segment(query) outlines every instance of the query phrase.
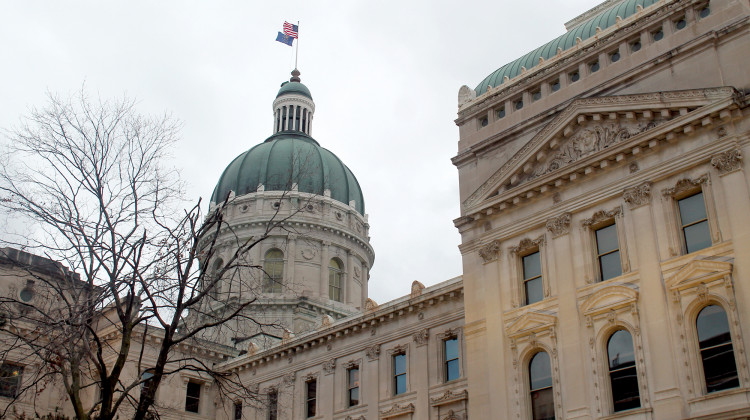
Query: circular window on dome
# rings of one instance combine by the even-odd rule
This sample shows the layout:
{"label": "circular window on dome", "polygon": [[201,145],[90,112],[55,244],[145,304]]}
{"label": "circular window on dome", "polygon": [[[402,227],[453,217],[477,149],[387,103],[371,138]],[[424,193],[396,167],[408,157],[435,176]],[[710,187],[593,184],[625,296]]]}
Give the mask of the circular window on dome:
{"label": "circular window on dome", "polygon": [[619,51],[616,51],[610,54],[610,61],[613,63],[619,61],[620,57],[620,55]]}
{"label": "circular window on dome", "polygon": [[679,30],[686,28],[687,22],[684,16],[675,21],[674,24],[676,29]]}
{"label": "circular window on dome", "polygon": [[32,288],[27,287],[23,289],[22,289],[19,294],[20,298],[23,302],[28,302],[32,300],[34,296],[34,292]]}
{"label": "circular window on dome", "polygon": [[630,44],[631,50],[632,52],[636,52],[640,50],[642,46],[640,41],[638,40],[639,41],[635,41]]}
{"label": "circular window on dome", "polygon": [[274,209],[280,209],[281,205],[281,202],[278,201],[271,203],[271,207]]}
{"label": "circular window on dome", "polygon": [[664,33],[662,29],[660,27],[659,29],[653,32],[652,33],[652,39],[655,41],[659,41],[664,38]]}
{"label": "circular window on dome", "polygon": [[699,14],[700,18],[705,18],[709,16],[710,14],[710,8],[707,6],[706,6],[699,11]]}

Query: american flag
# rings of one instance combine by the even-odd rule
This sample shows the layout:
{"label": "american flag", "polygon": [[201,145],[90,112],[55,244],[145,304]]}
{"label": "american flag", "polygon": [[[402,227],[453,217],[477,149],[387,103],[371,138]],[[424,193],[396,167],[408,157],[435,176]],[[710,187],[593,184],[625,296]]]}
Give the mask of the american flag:
{"label": "american flag", "polygon": [[298,26],[285,21],[283,25],[283,33],[294,38],[298,38]]}

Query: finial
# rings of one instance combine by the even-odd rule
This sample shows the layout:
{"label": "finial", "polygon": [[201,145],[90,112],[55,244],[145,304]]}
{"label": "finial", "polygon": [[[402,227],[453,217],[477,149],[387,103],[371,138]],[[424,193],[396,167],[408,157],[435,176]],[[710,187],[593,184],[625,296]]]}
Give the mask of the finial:
{"label": "finial", "polygon": [[290,82],[301,82],[300,75],[300,73],[296,68],[291,72],[292,76],[290,79]]}

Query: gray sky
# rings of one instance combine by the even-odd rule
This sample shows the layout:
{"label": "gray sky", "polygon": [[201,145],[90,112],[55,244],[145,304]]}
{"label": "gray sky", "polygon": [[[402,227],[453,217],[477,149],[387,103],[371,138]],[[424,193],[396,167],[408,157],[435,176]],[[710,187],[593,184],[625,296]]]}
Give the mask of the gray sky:
{"label": "gray sky", "polygon": [[294,64],[293,48],[274,41],[284,21],[300,22],[299,66],[302,80],[310,89],[317,106],[313,136],[324,147],[335,153],[356,175],[363,190],[376,257],[370,280],[370,297],[381,303],[408,293],[413,279],[428,286],[461,274],[460,238],[451,221],[459,216],[458,176],[449,159],[457,153],[458,130],[455,124],[458,88],[464,84],[473,88],[490,72],[564,32],[564,23],[600,2],[593,0],[483,1],[231,1],[0,1],[0,128],[12,127],[33,105],[44,105],[47,90],[67,95],[86,85],[87,90],[105,98],[127,94],[138,99],[140,113],[170,113],[183,122],[182,139],[174,153],[191,198],[208,200],[224,167],[239,154],[271,135],[272,103],[281,82],[288,79]]}

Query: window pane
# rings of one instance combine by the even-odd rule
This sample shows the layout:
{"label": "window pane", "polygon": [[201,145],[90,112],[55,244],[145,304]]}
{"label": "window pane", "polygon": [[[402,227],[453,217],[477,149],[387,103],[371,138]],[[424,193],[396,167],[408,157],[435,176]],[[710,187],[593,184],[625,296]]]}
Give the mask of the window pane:
{"label": "window pane", "polygon": [[402,374],[406,372],[406,358],[405,354],[401,354],[394,356],[394,374],[397,375]]}
{"label": "window pane", "polygon": [[543,282],[541,277],[537,277],[536,279],[530,280],[525,282],[526,296],[526,304],[531,304],[543,300]]}
{"label": "window pane", "polygon": [[613,400],[613,408],[615,412],[641,407],[640,401],[637,377],[637,371],[635,366],[631,367],[611,372],[610,373],[611,384]]}
{"label": "window pane", "polygon": [[406,375],[404,374],[396,377],[395,392],[396,395],[406,392]]}
{"label": "window pane", "polygon": [[353,388],[349,390],[349,406],[354,406],[359,404],[359,388]]}
{"label": "window pane", "polygon": [[17,394],[23,372],[23,366],[11,363],[3,363],[0,367],[0,396],[14,398]]}
{"label": "window pane", "polygon": [[452,338],[444,341],[445,345],[445,357],[446,361],[458,358],[458,342],[457,338]]}
{"label": "window pane", "polygon": [[555,419],[554,406],[554,400],[552,388],[547,388],[545,389],[531,392],[532,410],[532,415],[534,420],[551,420]]}
{"label": "window pane", "polygon": [[547,353],[542,351],[536,354],[532,359],[529,365],[529,370],[531,390],[536,390],[538,389],[552,386],[551,372],[551,368],[549,356]]}
{"label": "window pane", "polygon": [[620,330],[614,333],[610,338],[608,344],[609,368],[611,370],[630,366],[635,364],[634,349],[632,337],[628,331]]}
{"label": "window pane", "polygon": [[724,310],[719,305],[709,305],[701,310],[697,318],[696,324],[698,333],[698,337],[701,349],[711,346],[713,346],[731,341],[728,319]]}
{"label": "window pane", "polygon": [[604,255],[599,258],[600,262],[600,266],[602,281],[619,276],[622,274],[620,255],[620,251],[617,251]]}
{"label": "window pane", "polygon": [[241,420],[242,418],[242,403],[240,402],[235,402],[234,409],[234,419],[237,420]]}
{"label": "window pane", "polygon": [[615,224],[596,230],[596,237],[598,254],[601,254],[618,249],[619,247],[618,243],[616,226]]}
{"label": "window pane", "polygon": [[357,368],[351,368],[353,369],[349,369],[349,386],[350,388],[359,386],[359,369]]}
{"label": "window pane", "polygon": [[275,391],[268,394],[269,403],[268,420],[277,420],[278,416],[278,395]]}
{"label": "window pane", "polygon": [[704,201],[702,192],[696,194],[678,201],[678,203],[682,225],[687,225],[706,218],[706,213]]}
{"label": "window pane", "polygon": [[459,360],[455,359],[447,362],[446,367],[446,381],[451,381],[459,378]]}
{"label": "window pane", "polygon": [[702,350],[701,354],[707,390],[708,393],[731,388],[738,387],[739,383],[734,355],[731,342],[726,344]]}
{"label": "window pane", "polygon": [[686,247],[688,253],[694,252],[707,247],[711,246],[711,242],[709,228],[707,221],[704,221],[684,228],[684,232]]}
{"label": "window pane", "polygon": [[524,279],[527,279],[539,276],[541,276],[540,253],[536,252],[534,253],[523,257],[523,269]]}
{"label": "window pane", "polygon": [[199,412],[200,395],[201,387],[199,383],[193,382],[188,382],[187,387],[185,407],[185,411],[197,413]]}

